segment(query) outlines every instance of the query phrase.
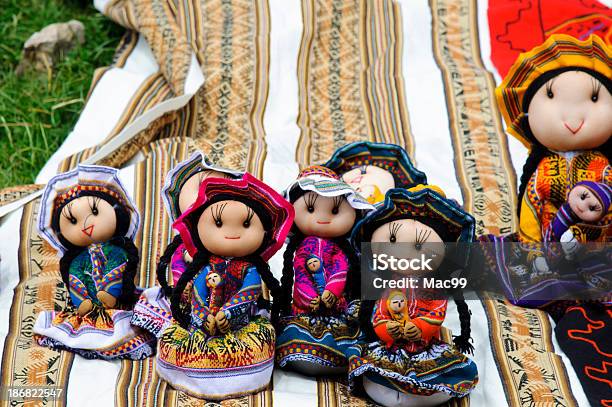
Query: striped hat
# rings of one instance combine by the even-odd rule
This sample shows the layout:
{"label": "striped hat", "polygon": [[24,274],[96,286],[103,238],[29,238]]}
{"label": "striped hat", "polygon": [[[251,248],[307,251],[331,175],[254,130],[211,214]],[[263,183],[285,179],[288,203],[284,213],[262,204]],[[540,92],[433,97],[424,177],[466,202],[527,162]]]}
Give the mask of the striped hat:
{"label": "striped hat", "polygon": [[407,188],[419,184],[426,184],[427,180],[426,175],[414,167],[406,151],[401,147],[395,144],[379,143],[365,141],[348,144],[336,150],[330,159],[323,165],[339,174],[343,174],[355,168],[369,165],[382,168],[390,172],[393,176],[396,188]]}
{"label": "striped hat", "polygon": [[475,221],[473,217],[459,206],[456,201],[446,198],[439,188],[435,187],[419,185],[412,189],[405,189],[397,188],[389,190],[386,194],[384,202],[357,223],[354,227],[351,234],[351,241],[356,250],[361,250],[361,243],[369,242],[374,231],[381,225],[399,219],[417,219],[426,223],[431,222],[445,229],[443,235],[452,236],[452,242],[470,242],[474,239]]}
{"label": "striped hat", "polygon": [[179,207],[179,197],[181,189],[187,180],[192,176],[200,172],[209,170],[216,171],[226,174],[231,178],[241,178],[242,172],[231,170],[225,168],[214,166],[210,161],[206,155],[199,151],[196,151],[186,160],[178,164],[171,170],[167,174],[164,185],[162,189],[162,197],[168,213],[172,221],[175,221],[181,214]]}
{"label": "striped hat", "polygon": [[342,181],[336,173],[328,168],[323,166],[314,165],[306,168],[300,172],[297,179],[285,190],[284,196],[291,201],[291,197],[300,189],[303,191],[311,191],[325,197],[345,196],[349,204],[356,210],[370,210],[374,208],[366,199],[362,197],[349,185]]}
{"label": "striped hat", "polygon": [[199,239],[191,234],[197,233],[197,220],[191,214],[219,200],[234,200],[242,202],[248,205],[260,216],[264,225],[270,225],[269,236],[266,247],[262,249],[261,255],[264,260],[271,258],[282,246],[292,225],[294,217],[294,207],[271,187],[248,173],[244,173],[243,178],[230,180],[215,178],[207,178],[201,183],[197,199],[192,206],[179,217],[173,224],[174,229],[178,231],[190,255],[194,256],[197,251],[196,242]]}
{"label": "striped hat", "polygon": [[39,233],[46,240],[62,255],[67,249],[60,241],[57,231],[53,229],[52,224],[55,213],[71,201],[90,192],[101,192],[113,197],[125,208],[130,215],[130,220],[126,236],[133,240],[139,227],[140,218],[136,206],[118,177],[118,170],[113,168],[103,166],[79,164],[74,170],[57,175],[51,179],[44,189],[40,205],[38,224]]}
{"label": "striped hat", "polygon": [[561,73],[566,70],[582,70],[608,79],[612,78],[611,49],[600,37],[593,35],[583,41],[564,34],[556,34],[551,36],[542,44],[525,53],[521,53],[496,91],[497,103],[506,123],[509,132],[530,149],[532,142],[521,124],[526,115],[527,104],[525,100],[532,96],[535,89],[528,90],[533,83],[535,87],[543,85],[538,79],[545,75],[550,75],[555,72]]}

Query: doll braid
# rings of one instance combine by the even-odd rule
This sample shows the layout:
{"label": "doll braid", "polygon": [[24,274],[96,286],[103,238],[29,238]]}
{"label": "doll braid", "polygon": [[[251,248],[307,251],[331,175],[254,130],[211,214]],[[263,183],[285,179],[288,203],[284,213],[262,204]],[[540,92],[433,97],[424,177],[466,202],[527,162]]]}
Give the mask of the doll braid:
{"label": "doll braid", "polygon": [[170,262],[175,251],[180,245],[182,241],[180,234],[176,234],[172,241],[167,247],[163,254],[160,258],[158,263],[156,272],[158,281],[161,287],[163,292],[166,297],[170,297],[172,293],[172,287],[168,283],[167,273],[168,265]]}
{"label": "doll braid", "polygon": [[119,300],[122,305],[133,306],[137,299],[134,281],[139,261],[139,253],[133,241],[127,237],[122,236],[111,239],[110,244],[120,247],[126,251],[127,257],[126,267],[122,279],[122,289]]}
{"label": "doll braid", "polygon": [[459,315],[461,332],[460,335],[453,337],[453,341],[458,350],[463,353],[473,354],[474,348],[470,342],[471,338],[471,313],[465,300],[462,289],[458,288],[453,293],[453,297],[455,301]]}
{"label": "doll braid", "polygon": [[347,273],[347,285],[345,289],[348,301],[356,299],[360,296],[361,288],[361,276],[359,271],[360,263],[355,251],[348,240],[346,236],[332,240],[340,247],[340,248],[344,254],[348,257],[349,263],[349,269]]}
{"label": "doll braid", "polygon": [[290,305],[292,296],[294,275],[293,263],[294,259],[294,255],[297,248],[300,245],[304,238],[303,234],[294,226],[293,231],[283,255],[283,267],[281,281],[281,289],[282,291],[279,300],[279,310],[281,315],[288,315],[290,311]]}
{"label": "doll braid", "polygon": [[517,205],[517,216],[520,217],[520,214],[522,202],[526,189],[528,183],[532,176],[535,172],[541,160],[547,155],[548,151],[545,147],[538,143],[535,143],[523,167],[518,193]]}
{"label": "doll braid", "polygon": [[188,283],[193,280],[198,273],[199,273],[203,266],[207,264],[210,258],[210,252],[202,247],[197,252],[192,262],[181,276],[178,281],[171,295],[171,310],[173,318],[184,328],[187,329],[190,323],[191,303],[187,302],[182,309],[181,305],[182,295]]}
{"label": "doll braid", "polygon": [[[261,257],[256,255],[254,256],[250,256],[244,259],[244,260],[253,264],[256,268],[261,278],[265,283],[274,299],[271,311],[271,319],[274,325],[278,319],[280,306],[279,299],[281,295],[281,287],[279,282],[273,275],[268,263],[264,261]],[[257,303],[261,307],[269,304],[264,304],[263,301]],[[259,299],[264,299],[261,295]]]}
{"label": "doll braid", "polygon": [[[64,254],[60,260],[60,272],[62,280],[65,286],[67,291],[69,291],[70,284],[69,283],[69,276],[70,266],[73,260],[80,254],[82,250],[78,250],[75,248],[71,248]],[[70,295],[67,295],[67,300],[70,305],[72,302]]]}

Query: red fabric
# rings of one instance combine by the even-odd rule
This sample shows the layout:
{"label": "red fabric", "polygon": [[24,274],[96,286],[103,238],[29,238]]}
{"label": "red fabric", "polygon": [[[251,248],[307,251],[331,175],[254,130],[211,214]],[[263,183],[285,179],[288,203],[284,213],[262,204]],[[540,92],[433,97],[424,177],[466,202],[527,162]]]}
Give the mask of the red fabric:
{"label": "red fabric", "polygon": [[599,35],[608,45],[612,41],[612,9],[596,0],[488,0],[488,15],[492,62],[502,77],[504,77],[521,52],[526,52],[542,42],[552,34],[561,33],[571,35],[581,40],[585,39],[591,34]]}

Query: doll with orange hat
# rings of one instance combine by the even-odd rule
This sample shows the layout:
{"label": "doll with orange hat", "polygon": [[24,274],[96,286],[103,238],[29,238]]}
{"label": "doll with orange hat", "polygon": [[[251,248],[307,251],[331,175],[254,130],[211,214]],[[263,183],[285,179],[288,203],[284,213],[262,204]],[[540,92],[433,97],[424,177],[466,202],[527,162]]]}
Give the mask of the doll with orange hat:
{"label": "doll with orange hat", "polygon": [[134,278],[138,264],[139,253],[133,241],[138,229],[140,218],[135,205],[120,180],[117,169],[92,165],[79,165],[76,169],[53,177],[44,189],[39,214],[39,233],[58,251],[60,275],[68,292],[67,307],[60,312],[53,310],[40,312],[32,330],[39,344],[53,348],[72,351],[86,358],[107,359],[141,359],[152,354],[154,338],[145,331],[131,325],[132,309],[140,291],[135,287]]}
{"label": "doll with orange hat", "polygon": [[504,250],[504,242],[519,241],[521,252],[506,253],[503,262],[497,261],[493,264],[511,301],[523,306],[544,306],[558,297],[574,291],[585,284],[577,274],[572,280],[560,281],[559,270],[547,253],[552,242],[563,242],[559,249],[565,252],[563,257],[571,258],[584,242],[606,242],[610,240],[612,215],[606,201],[606,192],[612,183],[612,169],[610,165],[612,125],[612,50],[603,40],[594,35],[582,41],[566,35],[552,35],[543,44],[520,56],[496,91],[498,103],[507,125],[508,132],[522,142],[529,150],[529,156],[523,168],[518,194],[519,229],[516,236],[485,236],[481,240],[494,241],[499,255]]}
{"label": "doll with orange hat", "polygon": [[[361,326],[365,334],[364,340],[348,349],[349,367],[349,386],[352,391],[362,390],[377,403],[386,406],[412,405],[425,406],[439,405],[454,397],[464,397],[472,391],[478,380],[477,365],[464,354],[474,352],[470,340],[470,312],[460,288],[452,291],[461,321],[461,333],[454,338],[454,344],[442,340],[441,331],[448,303],[446,294],[417,285],[404,288],[382,288],[364,292],[360,313]],[[374,276],[389,280],[398,280],[408,277],[416,278],[435,275],[439,279],[448,278],[450,274],[465,269],[469,257],[455,247],[473,241],[475,224],[474,218],[459,207],[455,201],[446,198],[440,189],[431,185],[421,185],[410,189],[391,189],[387,193],[384,201],[355,225],[351,237],[355,250],[361,250],[363,243],[371,243],[371,250],[402,258],[418,258],[423,255],[430,259],[430,270],[370,270],[371,277],[366,277],[364,287],[374,282]]]}
{"label": "doll with orange hat", "polygon": [[[163,330],[158,342],[157,373],[172,386],[196,397],[219,400],[254,393],[263,389],[270,383],[274,362],[275,331],[267,313],[259,307],[264,282],[276,299],[280,294],[280,285],[271,272],[267,260],[282,247],[294,217],[293,207],[279,194],[270,187],[246,172],[241,179],[228,180],[216,177],[207,178],[200,185],[197,199],[173,224],[193,260],[181,275],[172,291],[171,299],[172,323]],[[188,283],[193,286],[185,303],[184,293]],[[272,320],[277,314],[273,308]]]}
{"label": "doll with orange hat", "polygon": [[321,375],[347,372],[347,361],[344,355],[344,349],[358,340],[360,333],[357,317],[359,292],[358,264],[347,238],[356,220],[373,207],[333,171],[323,166],[312,166],[304,169],[298,176],[297,180],[288,187],[285,194],[295,210],[296,216],[284,255],[283,275],[281,280],[283,293],[281,305],[280,333],[277,342],[277,362],[282,367],[310,375]]}

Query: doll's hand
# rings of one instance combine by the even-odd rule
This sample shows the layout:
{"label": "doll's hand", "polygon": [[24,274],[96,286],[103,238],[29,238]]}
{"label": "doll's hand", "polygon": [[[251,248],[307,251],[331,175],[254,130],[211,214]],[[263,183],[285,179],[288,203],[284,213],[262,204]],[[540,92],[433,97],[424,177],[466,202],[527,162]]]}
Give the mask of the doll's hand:
{"label": "doll's hand", "polygon": [[183,253],[183,260],[187,263],[192,263],[193,259],[189,254],[187,250],[186,249]]}
{"label": "doll's hand", "polygon": [[327,308],[331,308],[335,305],[337,301],[337,297],[331,292],[327,290],[324,290],[321,296],[321,300],[323,303]]}
{"label": "doll's hand", "polygon": [[96,295],[96,296],[101,303],[102,303],[105,308],[113,308],[115,307],[117,303],[117,299],[106,291],[98,291]]}
{"label": "doll's hand", "polygon": [[414,323],[410,322],[406,322],[403,329],[403,338],[409,341],[416,341],[420,340],[422,335],[421,331]]}
{"label": "doll's hand", "polygon": [[402,338],[403,336],[403,328],[401,324],[399,322],[395,321],[387,321],[386,324],[387,331],[392,338],[396,340]]}
{"label": "doll's hand", "polygon": [[206,316],[208,317],[204,323],[204,327],[206,332],[211,336],[215,334],[216,330],[216,321],[214,316],[210,314]]}
{"label": "doll's hand", "polygon": [[90,312],[92,310],[93,306],[93,302],[89,299],[84,299],[86,300],[82,301],[77,310],[77,312],[79,316],[83,316]]}
{"label": "doll's hand", "polygon": [[221,333],[224,333],[228,331],[230,327],[230,325],[224,312],[223,311],[219,311],[215,317],[217,325],[218,328]]}
{"label": "doll's hand", "polygon": [[319,309],[321,300],[321,297],[317,296],[310,301],[310,307],[312,311],[316,311]]}

